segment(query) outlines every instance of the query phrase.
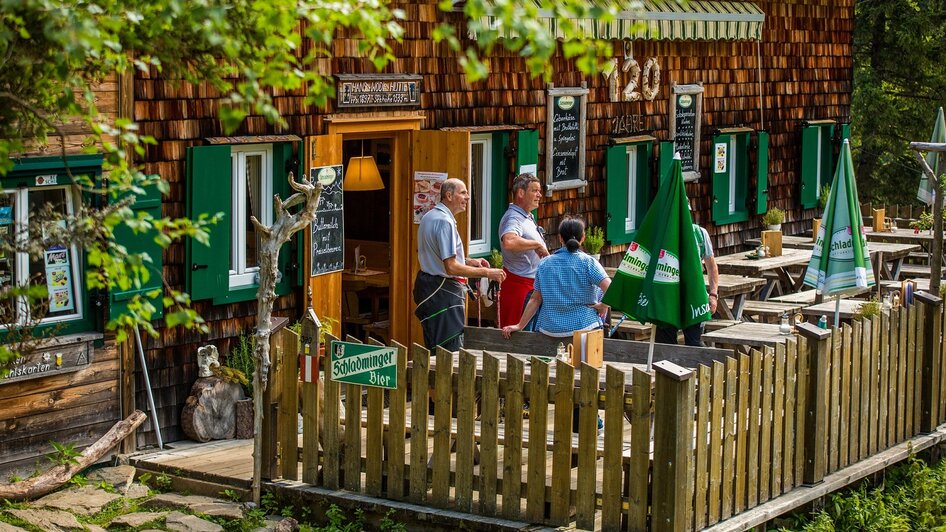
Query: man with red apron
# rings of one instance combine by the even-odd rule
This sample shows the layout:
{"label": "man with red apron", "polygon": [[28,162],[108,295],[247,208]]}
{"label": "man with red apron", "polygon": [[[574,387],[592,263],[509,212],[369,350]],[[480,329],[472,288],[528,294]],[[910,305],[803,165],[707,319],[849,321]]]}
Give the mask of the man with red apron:
{"label": "man with red apron", "polygon": [[533,288],[535,275],[540,259],[549,255],[545,242],[542,229],[538,226],[531,212],[538,207],[542,194],[541,183],[532,173],[524,173],[515,178],[512,187],[513,201],[500,221],[499,232],[503,262],[503,268],[507,276],[500,289],[499,327],[517,324],[521,317],[527,295]]}

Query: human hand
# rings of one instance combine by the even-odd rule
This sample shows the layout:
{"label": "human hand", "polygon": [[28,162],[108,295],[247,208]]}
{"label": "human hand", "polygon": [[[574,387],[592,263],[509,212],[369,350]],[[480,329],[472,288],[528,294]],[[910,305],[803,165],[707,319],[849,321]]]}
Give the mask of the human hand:
{"label": "human hand", "polygon": [[479,261],[479,266],[488,268],[490,266],[489,262],[485,259],[484,258],[480,258]]}
{"label": "human hand", "polygon": [[499,282],[503,282],[506,276],[505,272],[501,269],[493,268],[487,268],[486,277],[491,280]]}
{"label": "human hand", "polygon": [[715,314],[716,311],[718,306],[718,296],[712,295],[710,295],[709,297],[710,315]]}
{"label": "human hand", "polygon": [[602,319],[606,319],[610,313],[610,307],[602,302],[597,303],[589,306],[594,309],[597,313]]}
{"label": "human hand", "polygon": [[503,327],[502,332],[504,338],[509,339],[512,333],[521,330],[521,328],[518,324],[514,325]]}
{"label": "human hand", "polygon": [[540,247],[535,250],[539,258],[543,258],[549,256],[550,252],[548,250],[544,245],[540,245]]}

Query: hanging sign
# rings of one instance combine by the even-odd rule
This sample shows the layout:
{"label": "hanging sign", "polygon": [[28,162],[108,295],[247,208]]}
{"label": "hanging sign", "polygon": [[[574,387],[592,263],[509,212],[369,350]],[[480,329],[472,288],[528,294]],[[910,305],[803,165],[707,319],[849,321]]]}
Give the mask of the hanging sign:
{"label": "hanging sign", "polygon": [[546,185],[547,195],[551,195],[552,191],[584,187],[587,183],[585,179],[585,146],[587,101],[588,89],[583,87],[576,88],[549,88],[547,99],[546,156]]}
{"label": "hanging sign", "polygon": [[418,75],[400,74],[338,74],[336,104],[337,108],[362,107],[420,106],[420,89],[422,77]]}
{"label": "hanging sign", "polygon": [[21,354],[4,365],[0,366],[0,378],[0,385],[47,376],[78,371],[89,367],[93,356],[93,340],[101,338],[101,335],[69,335],[57,337],[51,345],[43,346]]}
{"label": "hanging sign", "polygon": [[683,172],[685,181],[697,180],[700,176],[699,165],[703,93],[704,89],[701,83],[692,85],[673,85],[672,92],[670,119],[670,137],[674,144],[674,151],[680,153]]}
{"label": "hanging sign", "polygon": [[344,270],[344,227],[343,178],[342,165],[310,168],[310,179],[319,181],[324,186],[318,202],[316,219],[311,223],[311,276]]}
{"label": "hanging sign", "polygon": [[393,348],[381,347],[364,344],[336,341],[332,341],[330,347],[331,354],[330,377],[332,381],[375,387],[393,389],[397,388],[397,350]]}

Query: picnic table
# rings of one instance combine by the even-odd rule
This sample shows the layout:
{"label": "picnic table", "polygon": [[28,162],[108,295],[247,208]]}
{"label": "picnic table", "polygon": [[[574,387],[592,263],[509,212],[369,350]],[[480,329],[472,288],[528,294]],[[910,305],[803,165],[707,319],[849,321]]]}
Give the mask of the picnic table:
{"label": "picnic table", "polygon": [[[920,244],[914,242],[868,241],[868,248],[875,273],[879,279],[898,280],[904,261],[910,254],[922,250]],[[798,236],[782,236],[783,255],[786,249],[798,249],[812,251],[815,244],[810,237],[798,235]],[[751,247],[758,247],[761,239],[753,238],[745,241]]]}
{"label": "picnic table", "polygon": [[[821,303],[805,307],[801,311],[804,316],[813,318],[815,322],[823,315],[827,316],[829,325],[833,324],[836,302],[834,297],[830,297],[829,299]],[[839,318],[845,320],[851,320],[860,308],[864,301],[860,300],[844,299],[840,299],[840,307]]]}
{"label": "picnic table", "polygon": [[758,277],[766,278],[766,284],[762,289],[759,299],[766,300],[779,283],[784,286],[786,292],[795,292],[801,289],[803,282],[805,269],[811,257],[811,250],[795,249],[784,249],[782,256],[751,259],[743,252],[716,257],[716,261],[720,274],[730,274],[739,276]]}
{"label": "picnic table", "polygon": [[780,333],[778,324],[743,322],[736,325],[703,334],[702,339],[706,345],[714,347],[721,345],[734,345],[741,350],[745,350],[744,346],[761,348],[766,347],[773,347],[778,344],[786,342],[789,338],[795,338],[794,334],[784,335]]}
{"label": "picnic table", "polygon": [[[814,245],[814,242],[810,236],[798,235],[782,235],[782,248],[801,249],[813,249]],[[761,238],[751,238],[744,241],[745,245],[752,249],[758,248],[761,244]]]}
{"label": "picnic table", "polygon": [[[766,284],[766,280],[760,277],[750,277],[720,273],[718,283],[718,303],[717,310],[724,319],[731,320],[737,320],[741,319],[743,307],[749,295],[753,293]],[[613,278],[618,268],[608,267],[605,272]],[[734,303],[730,306],[725,298],[732,298]],[[704,283],[708,286],[708,276],[704,274]]]}

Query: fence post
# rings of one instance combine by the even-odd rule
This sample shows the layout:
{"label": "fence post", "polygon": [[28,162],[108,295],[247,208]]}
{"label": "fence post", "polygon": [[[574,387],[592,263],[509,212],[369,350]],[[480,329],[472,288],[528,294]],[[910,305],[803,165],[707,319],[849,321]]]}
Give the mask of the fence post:
{"label": "fence post", "polygon": [[692,509],[692,487],[688,481],[693,444],[694,412],[694,372],[667,361],[661,361],[653,364],[656,377],[655,392],[653,491],[652,511],[653,515],[652,528],[656,530],[682,531],[690,528]]}
{"label": "fence post", "polygon": [[938,424],[939,391],[938,387],[942,385],[937,378],[941,371],[940,346],[942,298],[926,292],[917,292],[915,296],[920,312],[919,316],[922,321],[921,328],[923,335],[921,398],[921,414],[920,433],[929,433],[934,432]]}
{"label": "fence post", "polygon": [[808,351],[808,375],[798,377],[807,379],[807,387],[804,441],[805,462],[802,481],[806,485],[814,485],[823,481],[827,465],[827,431],[829,384],[828,366],[831,332],[807,323],[797,325],[798,332],[807,339]]}

